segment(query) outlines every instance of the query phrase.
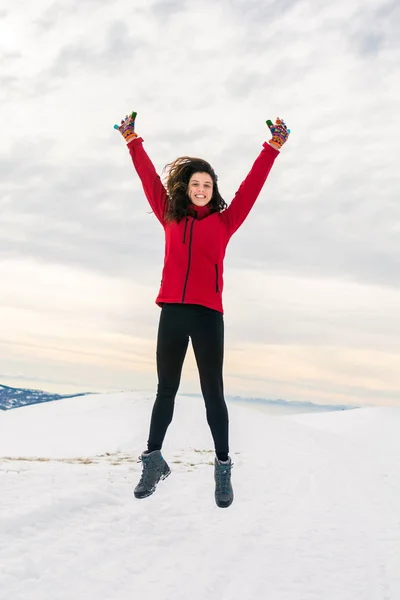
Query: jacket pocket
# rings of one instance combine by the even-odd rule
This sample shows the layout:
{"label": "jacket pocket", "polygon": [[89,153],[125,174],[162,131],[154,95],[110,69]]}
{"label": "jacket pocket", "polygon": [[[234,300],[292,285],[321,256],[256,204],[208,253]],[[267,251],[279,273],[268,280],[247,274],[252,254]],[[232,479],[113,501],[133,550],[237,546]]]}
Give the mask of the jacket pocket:
{"label": "jacket pocket", "polygon": [[215,279],[216,293],[219,293],[219,273],[218,264],[215,264]]}

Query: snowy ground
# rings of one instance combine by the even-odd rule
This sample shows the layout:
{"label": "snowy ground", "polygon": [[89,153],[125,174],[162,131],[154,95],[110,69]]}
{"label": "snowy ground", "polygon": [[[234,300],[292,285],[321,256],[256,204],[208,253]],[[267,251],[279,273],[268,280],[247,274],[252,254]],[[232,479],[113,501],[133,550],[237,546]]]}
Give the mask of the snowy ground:
{"label": "snowy ground", "polygon": [[0,413],[0,600],[290,600],[396,600],[400,599],[400,409],[369,409],[313,415],[275,417],[235,405],[230,406],[235,503],[228,510],[215,507],[213,491],[212,447],[201,401],[180,396],[163,452],[174,472],[149,499],[138,501],[131,494],[142,470],[135,459],[144,447],[152,398],[140,398],[132,394],[115,394],[69,399]]}

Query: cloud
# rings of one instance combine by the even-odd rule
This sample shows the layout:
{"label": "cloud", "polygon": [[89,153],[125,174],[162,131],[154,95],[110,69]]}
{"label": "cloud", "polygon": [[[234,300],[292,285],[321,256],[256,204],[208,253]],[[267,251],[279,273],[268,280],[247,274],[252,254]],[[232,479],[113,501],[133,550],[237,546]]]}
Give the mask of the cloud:
{"label": "cloud", "polygon": [[[0,166],[2,177],[0,188],[3,192],[3,204],[5,211],[3,218],[5,228],[0,244],[2,253],[15,258],[28,256],[43,262],[68,264],[110,274],[123,273],[127,276],[143,277],[143,271],[160,262],[162,239],[162,229],[152,216],[137,182],[116,193],[115,186],[122,186],[114,179],[116,169],[105,161],[89,164],[55,165],[51,160],[51,145],[44,156],[36,143],[28,143],[23,150],[16,149]],[[144,251],[146,258],[144,270],[141,256]]]}
{"label": "cloud", "polygon": [[127,57],[133,58],[136,51],[142,47],[142,43],[135,40],[133,35],[127,24],[122,19],[111,23],[106,31],[100,47],[93,47],[83,34],[81,41],[62,47],[58,55],[51,66],[45,74],[45,77],[60,79],[73,75],[76,70],[83,70],[91,72],[95,71],[97,75],[102,74],[105,76],[112,74],[113,70],[119,69],[121,62],[125,62]]}

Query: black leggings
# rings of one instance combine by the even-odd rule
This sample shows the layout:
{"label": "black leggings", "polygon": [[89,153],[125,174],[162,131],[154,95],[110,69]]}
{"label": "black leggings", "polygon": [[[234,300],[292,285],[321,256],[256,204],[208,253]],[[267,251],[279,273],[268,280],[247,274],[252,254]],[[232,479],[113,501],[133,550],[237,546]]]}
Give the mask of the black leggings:
{"label": "black leggings", "polygon": [[229,451],[228,438],[228,430],[229,424],[227,407],[224,399],[223,384],[224,323],[222,313],[199,305],[181,304],[164,304],[161,311],[157,342],[157,361],[158,383],[157,394],[152,413],[148,443],[148,451],[160,450],[168,427],[172,421],[175,397],[179,387],[182,369],[190,336],[199,372],[202,393],[205,401],[207,420],[213,437],[216,454],[220,460],[226,460]]}

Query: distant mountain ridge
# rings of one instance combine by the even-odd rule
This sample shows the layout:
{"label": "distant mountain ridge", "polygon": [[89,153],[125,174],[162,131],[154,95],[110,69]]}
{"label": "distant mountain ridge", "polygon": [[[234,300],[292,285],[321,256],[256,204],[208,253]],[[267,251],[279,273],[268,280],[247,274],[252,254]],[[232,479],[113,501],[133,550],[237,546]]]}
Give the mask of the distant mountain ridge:
{"label": "distant mountain ridge", "polygon": [[[90,392],[63,395],[35,389],[15,388],[4,385],[0,385],[0,410],[9,410],[29,405],[89,395]],[[343,405],[323,405],[305,401],[301,402],[278,399],[272,399],[253,397],[245,397],[226,395],[227,401],[256,404],[264,406],[268,406],[275,410],[284,408],[297,411],[318,412],[348,410],[358,408],[357,406]],[[200,397],[200,394],[194,393],[181,393],[185,396]]]}
{"label": "distant mountain ridge", "polygon": [[244,400],[261,405],[280,406],[284,408],[288,408],[309,409],[313,411],[326,412],[346,410],[352,410],[360,407],[353,405],[324,405],[306,401],[289,401],[281,399],[274,399],[276,400],[254,397],[250,397],[242,398],[238,396],[227,396],[228,400],[241,402]]}
{"label": "distant mountain ridge", "polygon": [[15,388],[3,385],[0,385],[0,410],[8,410],[25,406],[35,404],[75,397],[87,395],[86,393],[82,393],[65,395],[50,393],[40,390],[33,389]]}
{"label": "distant mountain ridge", "polygon": [[[358,409],[360,406],[352,405],[342,405],[337,404],[333,405],[327,404],[319,404],[307,401],[300,401],[277,399],[273,399],[245,396],[225,395],[226,400],[230,402],[257,404],[266,407],[297,410],[296,411],[302,410],[308,412],[327,412]],[[184,393],[183,396],[196,397],[201,397],[201,395],[197,393]]]}

